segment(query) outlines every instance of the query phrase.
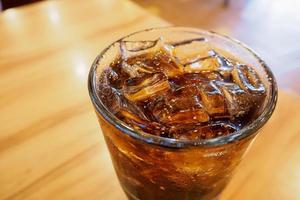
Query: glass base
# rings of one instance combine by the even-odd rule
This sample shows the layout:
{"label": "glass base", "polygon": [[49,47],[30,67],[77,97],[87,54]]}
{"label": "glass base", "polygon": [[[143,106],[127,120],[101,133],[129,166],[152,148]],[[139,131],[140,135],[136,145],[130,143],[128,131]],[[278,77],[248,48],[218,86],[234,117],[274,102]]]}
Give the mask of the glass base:
{"label": "glass base", "polygon": [[[124,191],[126,195],[128,200],[142,200],[144,199],[139,199],[139,198],[133,195],[128,192],[127,193],[124,189]],[[217,196],[209,200],[219,200],[220,199],[220,195],[217,195]]]}

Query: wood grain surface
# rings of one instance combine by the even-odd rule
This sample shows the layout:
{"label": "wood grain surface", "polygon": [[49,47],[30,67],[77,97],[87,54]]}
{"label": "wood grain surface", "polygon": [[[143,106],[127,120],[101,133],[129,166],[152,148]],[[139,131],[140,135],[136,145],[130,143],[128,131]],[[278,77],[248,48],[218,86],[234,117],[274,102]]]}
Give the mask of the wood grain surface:
{"label": "wood grain surface", "polygon": [[[119,200],[126,199],[115,176],[106,146],[89,98],[87,88],[87,74],[92,61],[101,50],[111,42],[128,33],[149,27],[167,25],[167,22],[154,16],[127,0],[91,0],[87,1],[73,0],[63,0],[59,1],[48,1],[14,9],[10,9],[0,14],[0,200],[14,199],[96,199]],[[296,95],[281,91],[277,108],[272,118],[258,137],[240,165],[232,181],[220,199],[231,200],[299,199],[300,193],[300,130],[299,121],[300,98]]]}

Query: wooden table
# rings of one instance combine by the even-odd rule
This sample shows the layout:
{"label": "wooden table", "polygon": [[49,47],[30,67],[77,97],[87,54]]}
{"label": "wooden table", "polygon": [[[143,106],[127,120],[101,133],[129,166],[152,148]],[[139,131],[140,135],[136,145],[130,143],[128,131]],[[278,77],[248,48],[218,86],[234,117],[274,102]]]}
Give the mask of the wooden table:
{"label": "wooden table", "polygon": [[[6,11],[0,15],[0,156],[0,200],[17,199],[98,199],[119,200],[125,198],[114,173],[108,153],[87,92],[87,73],[93,60],[100,50],[116,39],[130,32],[149,27],[167,25],[168,23],[148,13],[133,3],[125,0],[94,0],[84,1],[63,0],[59,1],[49,1]],[[294,94],[281,91],[277,108],[273,116],[262,133],[257,138],[251,149],[245,157],[233,179],[225,191],[221,199],[226,200],[232,200],[299,199],[300,193],[300,129],[299,122],[300,97]]]}

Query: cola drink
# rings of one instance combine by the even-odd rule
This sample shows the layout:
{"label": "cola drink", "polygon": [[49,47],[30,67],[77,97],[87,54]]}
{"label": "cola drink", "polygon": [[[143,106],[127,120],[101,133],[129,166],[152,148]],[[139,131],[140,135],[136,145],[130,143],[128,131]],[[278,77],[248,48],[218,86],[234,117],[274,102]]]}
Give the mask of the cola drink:
{"label": "cola drink", "polygon": [[[246,130],[262,116],[266,108],[270,103],[270,94],[277,88],[274,79],[270,79],[269,74],[262,74],[255,65],[246,62],[225,48],[220,48],[211,41],[211,35],[176,39],[165,38],[163,33],[157,34],[157,38],[153,40],[132,40],[125,38],[115,43],[113,47],[117,52],[108,64],[104,66],[93,79],[94,83],[92,91],[100,103],[100,109],[96,106],[99,121],[114,164],[115,169],[122,186],[129,199],[151,200],[156,199],[168,200],[185,199],[209,200],[217,197],[228,182],[234,169],[257,132],[256,128]],[[274,106],[268,111],[273,112]],[[99,65],[99,59],[94,64]],[[273,98],[272,105],[276,102]]]}

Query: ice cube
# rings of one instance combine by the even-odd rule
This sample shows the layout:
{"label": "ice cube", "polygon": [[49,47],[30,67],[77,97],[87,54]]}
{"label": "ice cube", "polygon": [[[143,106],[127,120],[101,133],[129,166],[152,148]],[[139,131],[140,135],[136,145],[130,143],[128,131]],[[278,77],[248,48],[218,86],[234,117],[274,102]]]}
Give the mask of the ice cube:
{"label": "ice cube", "polygon": [[210,81],[213,81],[218,80],[223,81],[224,80],[221,75],[217,72],[208,72],[210,73],[206,72],[201,73]]}
{"label": "ice cube", "polygon": [[219,66],[220,66],[218,61],[216,57],[212,56],[210,56],[206,57],[197,59],[185,64],[184,67],[184,71],[188,73],[197,73],[205,71],[214,71],[218,70]]}
{"label": "ice cube", "polygon": [[122,62],[121,66],[123,71],[128,74],[130,78],[141,77],[145,75],[145,74],[149,74],[159,72],[159,70],[157,70],[153,67],[149,65],[145,62],[141,61],[143,60],[138,60],[138,57],[137,57],[129,63],[125,61]]}
{"label": "ice cube", "polygon": [[164,99],[163,99],[156,104],[153,109],[153,114],[159,122],[166,124],[176,124],[178,123],[183,124],[196,123],[205,122],[209,120],[209,116],[203,107],[200,100],[199,94],[199,90],[196,86],[192,85],[186,85],[169,94],[166,94]]}
{"label": "ice cube", "polygon": [[[154,48],[155,51],[158,48],[155,48],[158,41],[159,40],[156,41],[120,41],[120,46],[121,62],[120,66],[125,73],[126,73],[132,78],[136,77],[141,76],[145,73],[153,73],[153,68],[149,66],[146,65],[142,60],[138,60],[138,57],[143,55],[148,49]],[[134,59],[130,61],[132,62],[128,62],[129,58],[133,58]],[[143,59],[142,56],[141,59]]]}
{"label": "ice cube", "polygon": [[163,52],[169,54],[173,54],[173,47],[165,42],[163,38],[161,37],[156,40],[152,41],[120,41],[120,50],[121,58],[122,60],[126,60],[132,57],[135,57],[143,55],[153,55],[157,53],[158,52]]}
{"label": "ice cube", "polygon": [[151,97],[157,96],[158,95],[169,90],[170,86],[167,77],[162,73],[154,73],[156,74],[151,74],[141,77],[131,78],[126,80],[124,84],[123,92],[125,97],[129,100],[134,102],[139,101],[145,100]]}
{"label": "ice cube", "polygon": [[115,81],[119,79],[119,76],[111,67],[104,69],[99,78],[99,85],[110,85],[115,82]]}
{"label": "ice cube", "polygon": [[123,61],[121,65],[122,70],[130,76],[128,77],[136,77],[140,76],[140,74],[137,68],[132,65],[128,64],[127,62]]}
{"label": "ice cube", "polygon": [[126,123],[130,126],[137,130],[153,134],[163,136],[164,132],[166,129],[164,126],[158,123],[149,121],[150,120],[140,118],[137,114],[128,110],[124,109],[121,109],[116,115],[117,117]]}
{"label": "ice cube", "polygon": [[222,93],[216,85],[214,81],[211,81],[206,84],[202,84],[201,87],[200,93],[201,95],[201,99],[207,112],[211,115],[214,116],[218,116],[225,117],[228,115],[226,111],[226,108],[225,99]]}
{"label": "ice cube", "polygon": [[[175,43],[172,45],[174,48],[174,54],[181,63],[186,64],[184,63],[189,63],[194,60],[200,59],[206,57],[211,56],[211,54],[212,46],[207,42],[201,38],[197,39],[199,40],[192,40],[192,42],[188,41],[190,40],[182,41],[177,42],[179,43]],[[180,44],[182,45],[177,45]]]}
{"label": "ice cube", "polygon": [[247,92],[242,89],[239,85],[232,83],[216,82],[216,83],[219,87],[224,95],[226,101],[227,109],[231,117],[237,117],[243,115],[248,112],[253,105],[253,99],[251,95]]}
{"label": "ice cube", "polygon": [[112,112],[118,111],[120,107],[122,101],[120,96],[121,92],[117,89],[112,86],[111,82],[112,82],[119,77],[118,76],[111,68],[106,68],[102,73],[100,78],[98,79],[100,80],[98,84],[98,93],[99,97],[106,107],[107,107],[111,108]]}
{"label": "ice cube", "polygon": [[114,88],[107,84],[100,84],[98,88],[99,92],[98,93],[100,98],[104,105],[112,111],[112,113],[115,113],[119,111],[121,107],[122,103],[121,94],[120,96],[120,91]]}
{"label": "ice cube", "polygon": [[222,78],[226,81],[230,81],[231,79],[231,73],[233,69],[234,64],[230,61],[221,55],[216,53],[215,56],[219,64],[219,66],[218,71],[221,76],[222,74]]}
{"label": "ice cube", "polygon": [[242,65],[240,64],[236,66],[235,66],[233,70],[232,71],[232,75],[234,82],[238,84],[242,89],[251,93],[263,93],[265,92],[265,88],[261,80],[256,72],[250,67],[246,65]]}
{"label": "ice cube", "polygon": [[172,78],[169,79],[169,83],[170,83],[172,88],[174,91],[183,86],[187,84],[195,85],[196,86],[200,87],[201,85],[208,84],[209,81],[218,80],[223,80],[219,73],[213,72],[203,72],[201,73],[187,73],[181,76]]}
{"label": "ice cube", "polygon": [[155,66],[155,69],[161,71],[165,73],[169,78],[181,75],[183,74],[183,66],[172,54],[172,53],[165,51],[160,51],[162,52],[158,52],[153,58],[153,62]]}
{"label": "ice cube", "polygon": [[126,60],[131,57],[139,56],[146,53],[159,51],[158,50],[161,48],[161,39],[156,39],[158,40],[150,41],[123,41],[125,40],[120,41],[120,50],[121,58],[122,60]]}
{"label": "ice cube", "polygon": [[[120,44],[120,49],[122,62],[122,66],[127,73],[132,77],[136,77],[143,73],[152,73],[160,71],[165,73],[169,77],[173,77],[179,75],[183,73],[183,66],[177,59],[174,55],[174,50],[172,46],[164,42],[162,38],[157,39],[159,40],[153,41],[138,41],[139,42],[121,41]],[[146,44],[143,46],[143,42]]]}
{"label": "ice cube", "polygon": [[188,84],[200,84],[208,80],[207,79],[207,78],[201,74],[191,73],[187,73],[181,76],[175,77],[169,79],[169,84],[170,82],[173,91],[175,91],[180,88]]}
{"label": "ice cube", "polygon": [[213,50],[214,54],[214,55],[217,59],[219,64],[222,69],[224,68],[225,69],[229,69],[227,68],[232,69],[233,67],[233,63],[226,58],[219,54],[214,51]]}
{"label": "ice cube", "polygon": [[149,120],[149,118],[147,117],[143,108],[133,102],[130,101],[123,96],[121,94],[122,100],[122,105],[121,103],[122,109],[124,109],[131,112],[132,113],[133,113],[139,117],[144,120]]}
{"label": "ice cube", "polygon": [[147,64],[141,61],[136,61],[133,65],[133,69],[134,67],[137,72],[138,70],[138,73],[151,73],[158,72],[154,70],[156,69],[152,67],[147,65]]}
{"label": "ice cube", "polygon": [[156,46],[160,39],[156,39],[158,40],[152,40],[134,41],[130,41],[122,40],[120,43],[122,50],[128,51],[131,52],[139,52],[144,50],[148,50]]}

